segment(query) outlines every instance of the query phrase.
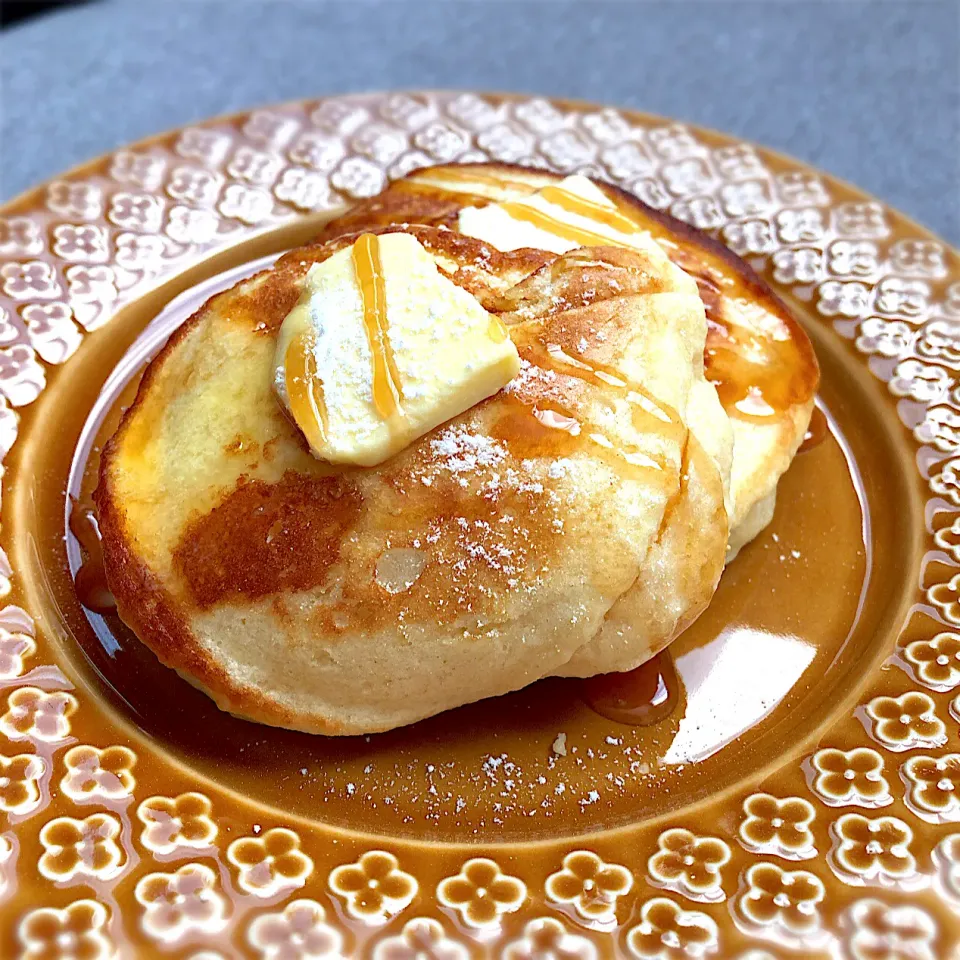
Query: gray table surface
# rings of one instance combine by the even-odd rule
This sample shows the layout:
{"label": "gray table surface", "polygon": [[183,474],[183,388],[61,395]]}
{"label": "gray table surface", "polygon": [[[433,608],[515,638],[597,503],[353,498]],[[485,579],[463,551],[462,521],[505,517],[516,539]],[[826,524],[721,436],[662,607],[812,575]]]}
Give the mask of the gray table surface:
{"label": "gray table surface", "polygon": [[717,128],[789,153],[857,184],[914,217],[956,245],[960,243],[960,0],[555,0],[104,0],[38,18],[0,34],[0,201],[71,165],[148,134],[223,112],[289,99],[368,89],[453,88],[505,90],[568,96],[635,108]]}

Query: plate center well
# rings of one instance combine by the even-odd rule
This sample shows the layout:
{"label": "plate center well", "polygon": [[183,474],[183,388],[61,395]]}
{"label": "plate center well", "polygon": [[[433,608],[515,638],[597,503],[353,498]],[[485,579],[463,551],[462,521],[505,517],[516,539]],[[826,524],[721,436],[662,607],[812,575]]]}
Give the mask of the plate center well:
{"label": "plate center well", "polygon": [[798,457],[781,483],[775,522],[727,569],[710,609],[670,648],[679,683],[673,712],[653,725],[631,726],[601,716],[589,707],[581,680],[546,680],[511,695],[469,705],[404,729],[369,737],[327,738],[272,729],[230,717],[156,659],[114,615],[86,611],[77,600],[73,579],[85,556],[67,528],[72,498],[88,504],[96,479],[100,449],[133,396],[140,372],[171,332],[209,296],[269,262],[274,253],[300,242],[301,224],[238,247],[125,308],[107,329],[86,339],[67,370],[56,371],[40,400],[25,412],[15,456],[19,480],[10,509],[18,562],[43,628],[59,638],[74,674],[93,690],[110,722],[125,721],[134,735],[150,742],[151,764],[169,757],[192,767],[200,778],[291,814],[379,834],[496,841],[557,837],[661,816],[785,759],[852,694],[899,621],[907,587],[900,576],[917,511],[885,512],[881,504],[909,502],[912,464],[901,457],[902,432],[882,388],[836,337],[808,323],[824,372],[820,403],[828,428],[823,441]]}

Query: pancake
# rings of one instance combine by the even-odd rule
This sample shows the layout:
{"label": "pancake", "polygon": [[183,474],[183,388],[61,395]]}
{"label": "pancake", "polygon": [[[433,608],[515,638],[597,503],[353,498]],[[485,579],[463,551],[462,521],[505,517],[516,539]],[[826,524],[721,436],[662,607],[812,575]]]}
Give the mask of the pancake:
{"label": "pancake", "polygon": [[[808,338],[791,313],[746,263],[712,238],[612,185],[594,181],[637,225],[659,243],[669,258],[697,280],[709,324],[706,346],[706,378],[715,386],[731,424],[733,451],[727,506],[730,524],[728,561],[773,519],[777,483],[793,459],[808,426],[819,378],[818,363]],[[562,175],[505,164],[489,164],[452,164],[420,169],[389,185],[380,195],[361,202],[327,225],[319,239],[334,238],[338,233],[392,223],[413,222],[456,228],[461,209],[520,199],[563,179]],[[727,441],[722,437],[710,452],[721,461]],[[700,434],[709,440],[711,431]]]}
{"label": "pancake", "polygon": [[335,467],[315,459],[272,393],[273,361],[278,328],[298,299],[307,270],[358,238],[348,233],[288,253],[274,267],[209,300],[173,337],[146,371],[136,398],[103,453],[96,499],[107,578],[121,617],[159,658],[209,694],[223,710],[267,724],[335,735],[384,731],[464,703],[517,689],[543,676],[592,674],[635,667],[657,652],[708,604],[722,569],[727,536],[724,475],[730,459],[709,423],[723,414],[702,372],[706,322],[696,284],[651,242],[642,254],[611,246],[581,249],[559,257],[532,249],[503,254],[441,226],[387,226],[371,232],[404,231],[416,237],[446,275],[507,321],[524,366],[507,388],[443,425],[375,468]]}

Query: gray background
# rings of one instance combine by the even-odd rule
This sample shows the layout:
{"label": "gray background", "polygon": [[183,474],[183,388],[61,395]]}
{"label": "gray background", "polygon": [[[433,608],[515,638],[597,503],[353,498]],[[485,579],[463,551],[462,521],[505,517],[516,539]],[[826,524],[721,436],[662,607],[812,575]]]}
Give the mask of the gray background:
{"label": "gray background", "polygon": [[368,89],[432,87],[488,89],[562,95],[633,107],[720,129],[782,150],[854,182],[960,245],[960,0],[471,0],[106,0],[33,19],[0,34],[0,200],[78,162],[151,133],[220,113],[281,100]]}

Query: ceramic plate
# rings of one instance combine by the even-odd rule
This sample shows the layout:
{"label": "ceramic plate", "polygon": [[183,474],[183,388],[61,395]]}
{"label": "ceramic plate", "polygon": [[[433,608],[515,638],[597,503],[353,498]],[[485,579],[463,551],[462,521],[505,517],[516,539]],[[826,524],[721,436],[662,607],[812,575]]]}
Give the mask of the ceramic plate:
{"label": "ceramic plate", "polygon": [[[941,958],[952,956],[960,926],[960,257],[921,228],[851,187],[760,148],[650,116],[568,102],[462,93],[397,93],[294,103],[176,130],[96,160],[7,204],[0,223],[0,436],[4,465],[0,574],[0,955],[35,958],[184,957],[566,958],[808,957]],[[491,158],[604,177],[720,238],[759,270],[805,323],[824,373],[814,430],[782,483],[775,521],[727,570],[710,610],[673,645],[672,711],[652,726],[624,726],[591,711],[576,680],[551,680],[384,735],[327,740],[233,720],[157,662],[99,601],[98,535],[88,507],[101,445],[131,397],[144,364],[205,298],[310,237],[331,214],[421,164]]]}

